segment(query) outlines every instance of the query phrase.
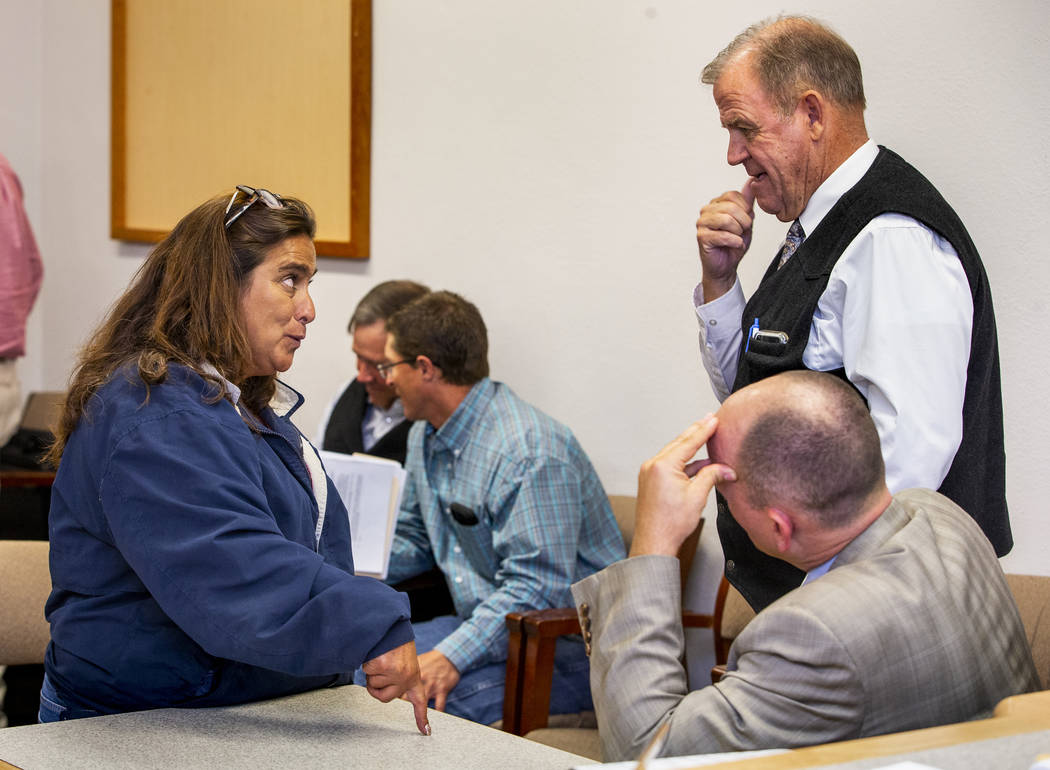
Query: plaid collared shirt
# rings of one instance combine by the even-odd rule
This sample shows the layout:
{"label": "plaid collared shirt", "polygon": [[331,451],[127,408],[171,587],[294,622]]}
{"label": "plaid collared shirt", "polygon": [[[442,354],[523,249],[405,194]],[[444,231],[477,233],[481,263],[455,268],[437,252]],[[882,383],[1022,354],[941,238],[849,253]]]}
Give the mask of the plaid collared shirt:
{"label": "plaid collared shirt", "polygon": [[[437,565],[445,572],[458,615],[466,621],[436,647],[462,672],[507,657],[506,616],[507,612],[572,605],[569,585],[624,557],[623,541],[602,486],[591,463],[570,430],[517,397],[507,386],[485,378],[475,385],[450,418],[437,430],[427,423],[417,423],[410,433],[406,466],[408,476],[391,557],[389,582],[395,582]],[[471,509],[479,522],[465,526],[452,517],[453,502]]]}

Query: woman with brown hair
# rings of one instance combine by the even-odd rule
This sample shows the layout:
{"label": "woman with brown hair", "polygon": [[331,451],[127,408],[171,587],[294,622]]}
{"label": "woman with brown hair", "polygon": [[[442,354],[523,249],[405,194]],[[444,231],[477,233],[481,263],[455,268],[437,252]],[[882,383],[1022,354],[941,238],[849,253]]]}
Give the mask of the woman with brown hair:
{"label": "woman with brown hair", "polygon": [[45,609],[53,634],[46,657],[40,719],[48,721],[167,706],[205,707],[257,700],[351,681],[351,673],[363,664],[371,694],[385,702],[404,694],[413,704],[419,730],[429,733],[406,598],[374,579],[354,576],[347,514],[315,451],[289,419],[303,398],[276,378],[289,368],[315,314],[308,286],[316,270],[313,215],[306,203],[240,185],[230,199],[213,198],[189,213],[153,251],[81,353],[49,458],[59,463],[49,520],[53,591]]}

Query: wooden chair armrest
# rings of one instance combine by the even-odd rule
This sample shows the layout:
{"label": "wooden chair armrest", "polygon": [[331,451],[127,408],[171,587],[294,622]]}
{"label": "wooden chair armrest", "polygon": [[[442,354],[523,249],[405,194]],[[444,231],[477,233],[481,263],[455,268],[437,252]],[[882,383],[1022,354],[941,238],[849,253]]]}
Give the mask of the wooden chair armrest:
{"label": "wooden chair armrest", "polygon": [[699,613],[685,610],[682,614],[682,623],[684,628],[709,628],[713,627],[714,619],[712,615]]}
{"label": "wooden chair armrest", "polygon": [[532,730],[547,726],[556,642],[560,636],[582,633],[575,608],[555,608],[518,613],[509,613],[506,620],[508,631],[508,657],[504,704],[503,730],[522,736]]}
{"label": "wooden chair armrest", "polygon": [[[548,722],[554,656],[557,639],[562,636],[582,633],[576,608],[555,608],[508,614],[506,621],[509,633],[507,673],[503,717],[503,730],[518,735],[526,735],[530,730],[546,727]],[[713,616],[685,610],[682,615],[683,626],[689,628],[708,628],[713,626]]]}
{"label": "wooden chair armrest", "polygon": [[545,639],[581,633],[577,610],[573,608],[553,608],[527,612],[522,614],[523,632],[528,636],[537,636]]}
{"label": "wooden chair armrest", "polygon": [[712,684],[716,684],[727,674],[727,668],[725,664],[716,664],[711,670],[711,676]]}
{"label": "wooden chair armrest", "polygon": [[502,730],[518,735],[522,735],[520,728],[521,716],[520,703],[523,681],[525,644],[522,629],[522,613],[513,612],[508,614],[505,621],[508,631],[508,652],[505,685],[505,692],[502,725]]}

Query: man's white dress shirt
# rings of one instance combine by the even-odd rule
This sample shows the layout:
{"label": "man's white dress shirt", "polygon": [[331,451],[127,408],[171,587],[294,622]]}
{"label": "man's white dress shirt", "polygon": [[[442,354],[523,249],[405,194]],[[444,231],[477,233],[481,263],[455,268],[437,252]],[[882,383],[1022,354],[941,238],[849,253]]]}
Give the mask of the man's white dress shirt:
{"label": "man's white dress shirt", "polygon": [[[826,371],[844,368],[846,376],[866,398],[881,441],[888,486],[893,493],[914,487],[937,489],[946,475],[961,441],[964,399],[974,303],[961,262],[951,244],[912,218],[892,213],[876,217],[861,230],[836,263],[817,306],[802,362],[811,370]],[[745,299],[739,278],[730,292],[705,304],[700,284],[694,290],[702,359],[718,399],[727,398],[737,371]],[[878,154],[878,146],[870,140],[857,150],[816,190],[799,218],[805,234],[812,234],[835,203],[865,175]]]}

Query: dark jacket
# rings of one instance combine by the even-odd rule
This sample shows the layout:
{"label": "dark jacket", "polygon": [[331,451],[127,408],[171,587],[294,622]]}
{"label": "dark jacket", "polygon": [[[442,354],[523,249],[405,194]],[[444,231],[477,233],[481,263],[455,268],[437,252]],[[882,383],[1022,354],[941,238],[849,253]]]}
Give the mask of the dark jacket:
{"label": "dark jacket", "polygon": [[[337,400],[323,432],[322,449],[347,454],[365,451],[362,440],[362,424],[368,405],[367,393],[364,385],[354,379]],[[405,462],[408,434],[413,423],[409,420],[404,420],[381,437],[366,453],[376,456],[394,460],[403,466]]]}
{"label": "dark jacket", "polygon": [[342,681],[364,661],[412,640],[407,599],[376,580],[353,576],[348,515],[330,480],[327,484],[327,507],[319,539],[314,537],[319,511],[302,453],[301,435],[288,418],[303,398],[282,384],[277,387],[287,400],[281,416],[267,408],[258,431],[251,431],[229,399],[204,403],[210,386],[193,371],[173,365],[165,382],[150,389],[149,398],[135,372],[121,371],[90,400],[88,412],[69,439],[54,485],[50,521],[52,593],[45,610],[53,634],[44,665],[60,699],[71,706],[106,713],[168,706],[193,707],[238,703],[307,690]]}

